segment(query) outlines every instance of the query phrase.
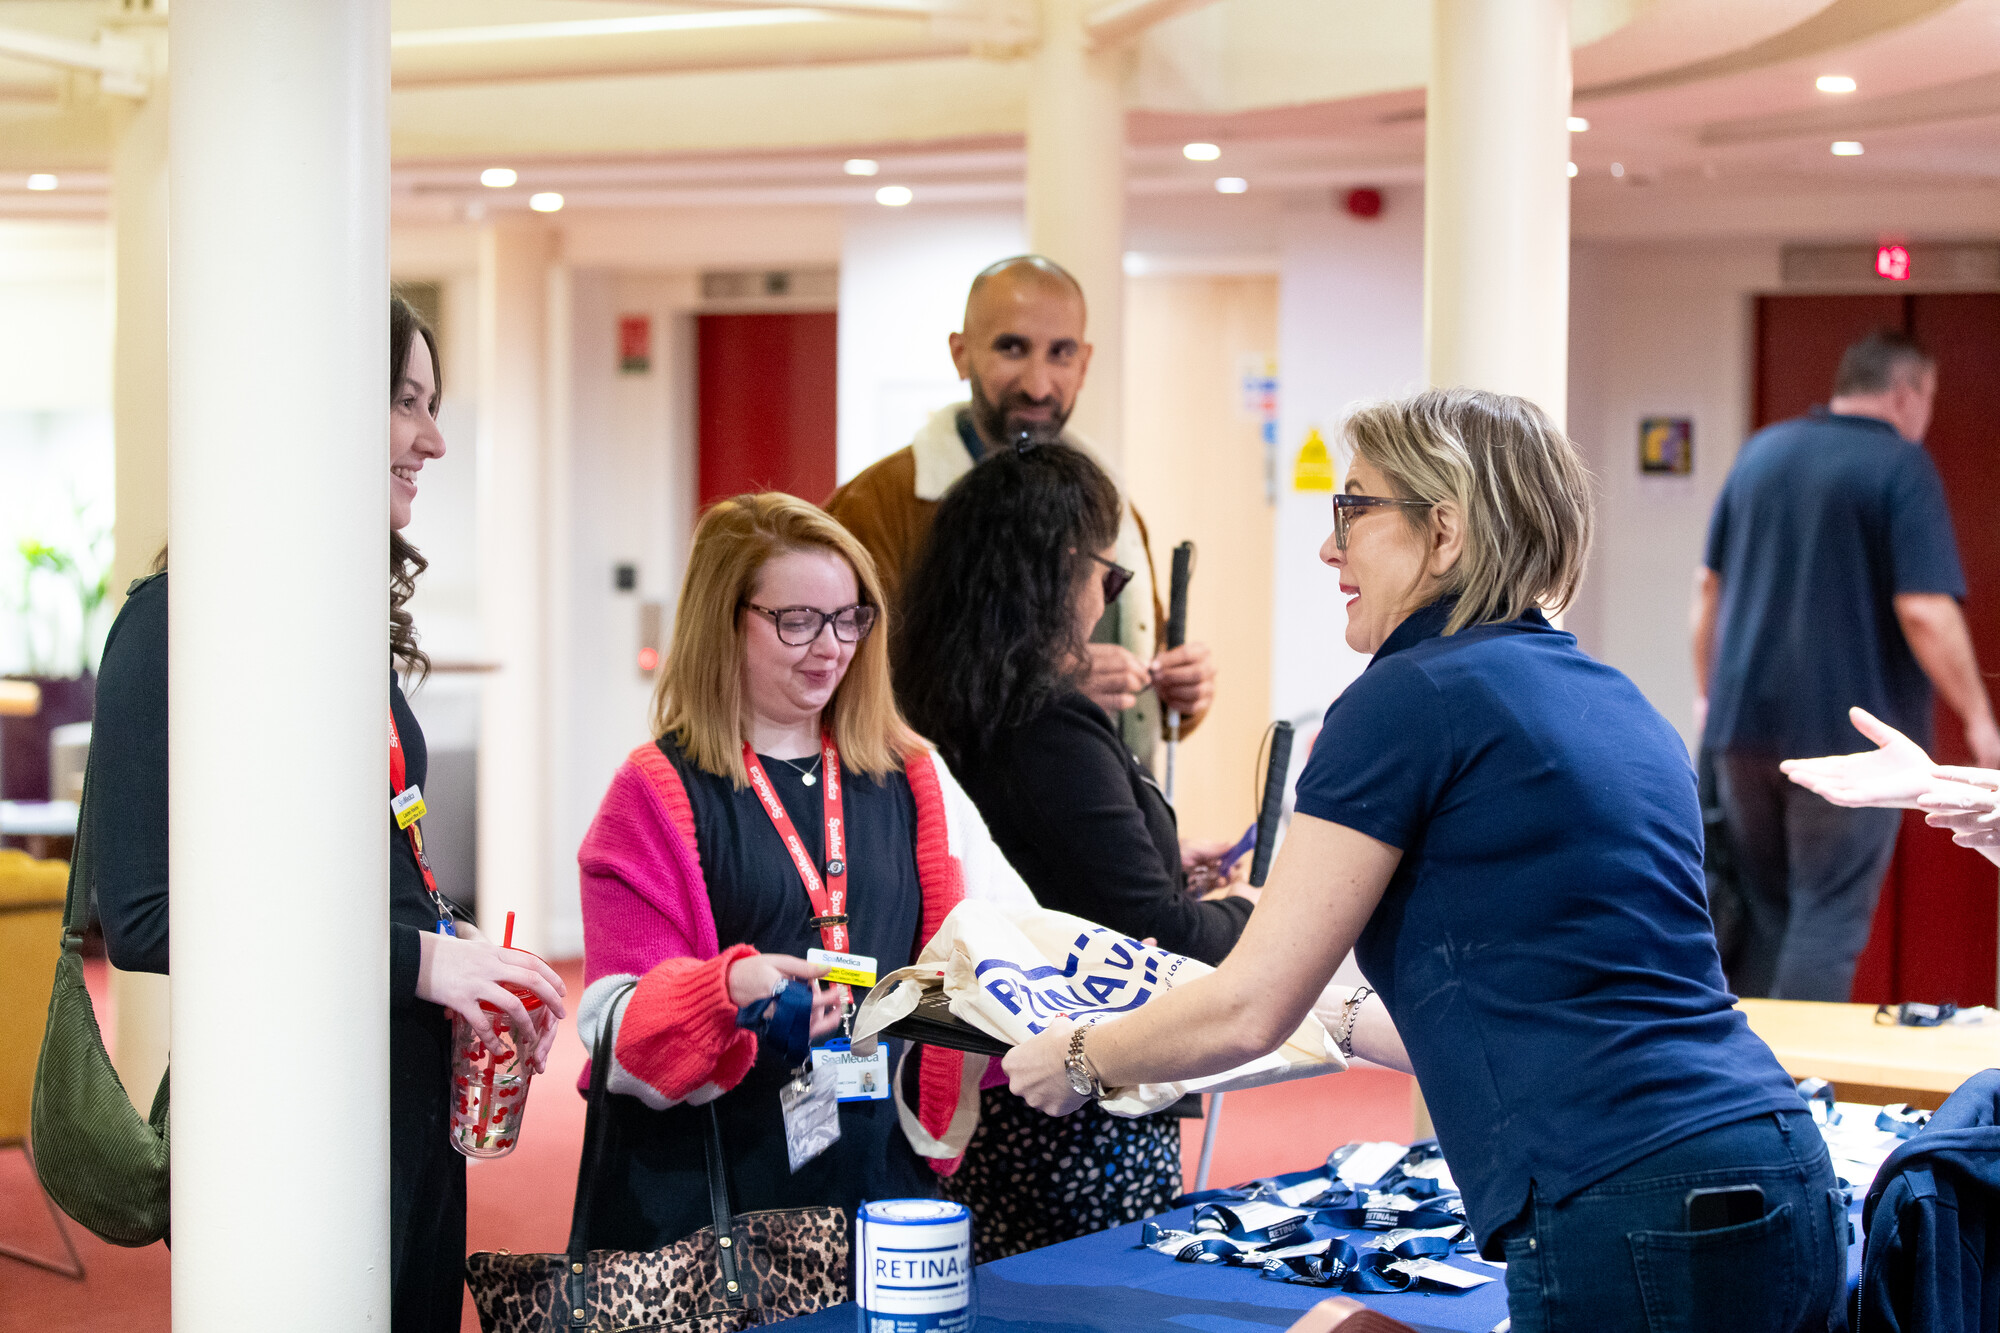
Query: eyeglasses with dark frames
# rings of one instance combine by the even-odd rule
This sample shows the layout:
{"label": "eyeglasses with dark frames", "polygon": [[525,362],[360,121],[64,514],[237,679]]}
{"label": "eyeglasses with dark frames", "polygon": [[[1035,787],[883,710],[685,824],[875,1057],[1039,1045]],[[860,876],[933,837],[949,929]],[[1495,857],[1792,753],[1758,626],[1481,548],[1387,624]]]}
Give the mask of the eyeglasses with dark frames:
{"label": "eyeglasses with dark frames", "polygon": [[1107,605],[1114,602],[1135,576],[1133,571],[1095,554],[1091,553],[1090,558],[1106,568],[1102,577],[1104,599]]}
{"label": "eyeglasses with dark frames", "polygon": [[1336,548],[1344,552],[1348,545],[1350,525],[1356,517],[1372,508],[1393,507],[1428,509],[1433,508],[1432,502],[1344,493],[1336,493],[1331,497],[1334,511],[1334,533]]}
{"label": "eyeglasses with dark frames", "polygon": [[769,608],[746,602],[742,606],[771,620],[781,642],[789,646],[803,647],[812,644],[830,624],[838,641],[853,644],[865,639],[877,621],[877,608],[863,604],[856,604],[830,611],[807,607]]}

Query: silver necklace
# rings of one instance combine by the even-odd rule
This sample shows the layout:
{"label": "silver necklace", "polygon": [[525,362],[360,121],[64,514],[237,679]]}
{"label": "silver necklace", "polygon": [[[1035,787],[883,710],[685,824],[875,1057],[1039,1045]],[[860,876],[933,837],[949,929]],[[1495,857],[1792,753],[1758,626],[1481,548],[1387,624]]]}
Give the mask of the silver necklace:
{"label": "silver necklace", "polygon": [[809,787],[815,786],[818,780],[815,774],[824,755],[816,753],[807,769],[800,769],[796,761],[780,757],[780,762],[785,764],[798,774],[803,785]]}

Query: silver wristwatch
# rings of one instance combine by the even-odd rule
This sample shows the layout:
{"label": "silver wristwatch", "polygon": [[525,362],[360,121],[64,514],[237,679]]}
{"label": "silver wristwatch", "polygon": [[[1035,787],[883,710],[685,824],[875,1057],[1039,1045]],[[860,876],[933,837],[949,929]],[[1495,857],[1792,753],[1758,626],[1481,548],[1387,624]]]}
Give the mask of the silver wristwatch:
{"label": "silver wristwatch", "polygon": [[1067,1079],[1073,1091],[1082,1096],[1095,1099],[1102,1095],[1103,1087],[1084,1054],[1084,1043],[1089,1028],[1079,1025],[1073,1031],[1065,1063]]}

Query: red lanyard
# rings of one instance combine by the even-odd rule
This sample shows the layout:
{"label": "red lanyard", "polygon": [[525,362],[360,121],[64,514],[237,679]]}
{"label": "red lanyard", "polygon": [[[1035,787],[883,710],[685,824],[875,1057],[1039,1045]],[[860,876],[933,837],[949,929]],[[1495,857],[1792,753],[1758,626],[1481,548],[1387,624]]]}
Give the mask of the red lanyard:
{"label": "red lanyard", "polygon": [[822,738],[823,778],[823,806],[826,825],[825,849],[828,858],[824,878],[809,856],[791,818],[775,792],[764,769],[748,741],[744,742],[743,755],[751,786],[787,848],[816,914],[807,924],[820,929],[825,949],[837,953],[847,952],[847,869],[845,861],[844,816],[838,753],[830,733]]}
{"label": "red lanyard", "polygon": [[[441,923],[449,922],[451,918],[444,899],[437,886],[423,849],[419,819],[413,819],[404,829],[425,885],[433,900]],[[405,754],[392,709],[389,716],[390,770],[390,792],[392,799],[401,795],[407,788],[407,767]]]}

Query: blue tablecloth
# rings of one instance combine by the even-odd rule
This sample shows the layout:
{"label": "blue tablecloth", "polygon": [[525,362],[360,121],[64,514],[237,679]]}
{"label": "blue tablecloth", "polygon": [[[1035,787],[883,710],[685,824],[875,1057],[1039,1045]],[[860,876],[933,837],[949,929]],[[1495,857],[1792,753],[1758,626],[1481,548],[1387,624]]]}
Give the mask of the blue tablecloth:
{"label": "blue tablecloth", "polygon": [[[1305,1310],[1336,1292],[1265,1279],[1255,1270],[1187,1263],[1138,1247],[1141,1224],[1136,1223],[980,1266],[977,1272],[978,1333],[1140,1333],[1143,1329],[1170,1333],[1237,1333],[1287,1327]],[[1498,1279],[1467,1293],[1408,1292],[1355,1297],[1367,1305],[1423,1329],[1486,1333],[1507,1316],[1504,1270],[1457,1255],[1452,1264]],[[774,1326],[810,1333],[853,1333],[856,1307],[844,1304]],[[1193,1209],[1183,1209],[1157,1218],[1165,1225],[1187,1229]],[[1859,1272],[1861,1246],[1858,1240],[1849,1251],[1850,1276]],[[1347,1233],[1358,1244],[1376,1233]],[[1859,1237],[1859,1202],[1851,1214]]]}

